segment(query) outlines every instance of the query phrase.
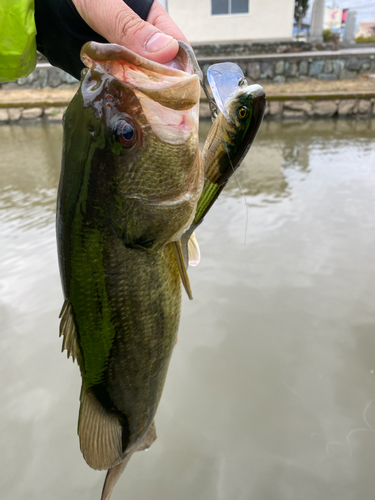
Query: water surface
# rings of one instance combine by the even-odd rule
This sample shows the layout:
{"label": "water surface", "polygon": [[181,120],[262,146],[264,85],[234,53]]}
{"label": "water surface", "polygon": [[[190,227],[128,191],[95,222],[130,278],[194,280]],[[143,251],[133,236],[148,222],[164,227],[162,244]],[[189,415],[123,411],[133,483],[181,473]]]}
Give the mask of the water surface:
{"label": "water surface", "polygon": [[[375,263],[375,121],[316,121],[299,123],[265,122],[249,155],[197,232],[202,254],[201,264],[190,272],[194,301],[184,298],[180,331],[156,421],[158,439],[148,452],[134,455],[113,494],[113,500],[127,499],[148,500],[315,500],[320,497],[335,500],[371,499],[375,488]],[[58,332],[58,314],[62,304],[54,231],[55,198],[60,167],[62,132],[60,125],[16,125],[0,127],[0,223],[1,245],[0,278],[0,314],[2,329],[0,340],[0,428],[2,451],[0,458],[0,498],[8,500],[99,500],[104,474],[90,469],[81,456],[76,430],[79,402],[80,378],[77,366],[62,353]]]}

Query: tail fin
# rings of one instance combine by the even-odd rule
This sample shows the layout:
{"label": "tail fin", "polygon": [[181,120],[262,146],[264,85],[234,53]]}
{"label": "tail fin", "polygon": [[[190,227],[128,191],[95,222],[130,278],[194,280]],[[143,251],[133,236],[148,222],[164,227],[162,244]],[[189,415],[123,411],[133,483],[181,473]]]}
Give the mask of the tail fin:
{"label": "tail fin", "polygon": [[104,484],[102,494],[101,500],[109,500],[112,492],[117,482],[134,452],[148,449],[155,440],[156,438],[156,432],[154,422],[152,424],[140,443],[134,450],[129,452],[125,457],[123,461],[114,467],[110,468],[107,473]]}
{"label": "tail fin", "polygon": [[133,453],[131,452],[126,455],[124,461],[113,467],[108,470],[105,480],[102,493],[101,500],[109,500],[115,485],[123,472]]}

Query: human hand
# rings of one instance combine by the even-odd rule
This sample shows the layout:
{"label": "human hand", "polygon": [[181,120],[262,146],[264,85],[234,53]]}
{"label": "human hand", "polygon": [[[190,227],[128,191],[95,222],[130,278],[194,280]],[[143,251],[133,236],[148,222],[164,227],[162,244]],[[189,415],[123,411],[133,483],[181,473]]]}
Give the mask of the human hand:
{"label": "human hand", "polygon": [[79,14],[90,27],[110,42],[122,45],[144,57],[160,63],[170,62],[176,55],[179,49],[177,40],[187,41],[183,34],[167,13],[158,0],[154,0],[148,15],[147,21],[143,21],[136,13],[121,0],[72,0]]}

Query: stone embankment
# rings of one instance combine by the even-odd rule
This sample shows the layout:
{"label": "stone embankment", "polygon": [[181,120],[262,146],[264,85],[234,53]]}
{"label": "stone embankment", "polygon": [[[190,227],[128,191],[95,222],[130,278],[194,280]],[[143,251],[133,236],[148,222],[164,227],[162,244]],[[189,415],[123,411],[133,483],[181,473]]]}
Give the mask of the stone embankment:
{"label": "stone embankment", "polygon": [[[302,96],[281,96],[273,95],[268,96],[265,119],[297,119],[328,118],[336,117],[341,118],[349,117],[364,118],[375,117],[375,91],[372,96],[367,93],[363,96],[354,96],[350,94],[338,96],[335,93],[335,98],[324,98],[328,96]],[[68,102],[55,101],[57,103],[23,103],[22,107],[14,103],[10,103],[2,108],[3,103],[0,103],[0,123],[37,120],[42,119],[48,121],[61,121]],[[200,117],[203,119],[210,119],[210,113],[208,104],[203,100],[200,107]]]}
{"label": "stone embankment", "polygon": [[13,123],[21,121],[33,121],[38,120],[43,118],[44,120],[49,121],[61,122],[66,108],[66,106],[62,107],[50,106],[52,107],[46,106],[41,107],[18,107],[0,108],[0,123]]}
{"label": "stone embankment", "polygon": [[61,121],[66,108],[73,97],[78,87],[76,81],[76,85],[65,89],[60,88],[56,89],[26,89],[24,88],[12,90],[0,90],[0,123],[37,120],[42,119],[52,121]]}
{"label": "stone embankment", "polygon": [[[350,92],[321,93],[309,94],[291,94],[287,95],[273,94],[267,95],[267,104],[265,114],[265,119],[300,119],[323,118],[330,118],[334,117],[343,118],[350,116],[360,118],[367,118],[375,116],[375,90],[354,93]],[[210,110],[207,102],[202,102],[201,107],[200,114],[202,118],[210,118]]]}
{"label": "stone embankment", "polygon": [[270,96],[267,105],[265,116],[269,119],[297,119],[318,118],[328,118],[335,117],[344,118],[350,116],[360,118],[375,116],[375,92],[365,92],[354,94],[350,93],[314,95],[300,96],[293,95],[285,96],[281,100],[279,96]]}
{"label": "stone embankment", "polygon": [[[375,73],[375,48],[358,48],[354,49],[345,49],[337,51],[318,51],[291,53],[275,54],[240,55],[230,57],[230,60],[240,66],[245,76],[250,80],[261,84],[270,83],[282,84],[287,82],[306,81],[316,79],[330,81],[356,79],[360,75],[367,73]],[[205,74],[210,65],[228,60],[228,56],[218,56],[199,57],[198,60]]]}

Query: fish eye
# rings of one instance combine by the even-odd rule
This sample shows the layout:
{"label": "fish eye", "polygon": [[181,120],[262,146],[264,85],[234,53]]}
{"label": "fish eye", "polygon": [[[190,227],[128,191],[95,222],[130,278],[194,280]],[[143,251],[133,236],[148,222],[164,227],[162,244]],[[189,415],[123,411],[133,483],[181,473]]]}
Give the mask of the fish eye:
{"label": "fish eye", "polygon": [[239,118],[243,119],[247,117],[249,113],[249,110],[244,106],[240,108],[239,107],[238,114]]}
{"label": "fish eye", "polygon": [[128,148],[134,145],[137,139],[137,130],[134,124],[130,119],[126,119],[119,122],[117,129],[117,136],[120,142],[123,146]]}

